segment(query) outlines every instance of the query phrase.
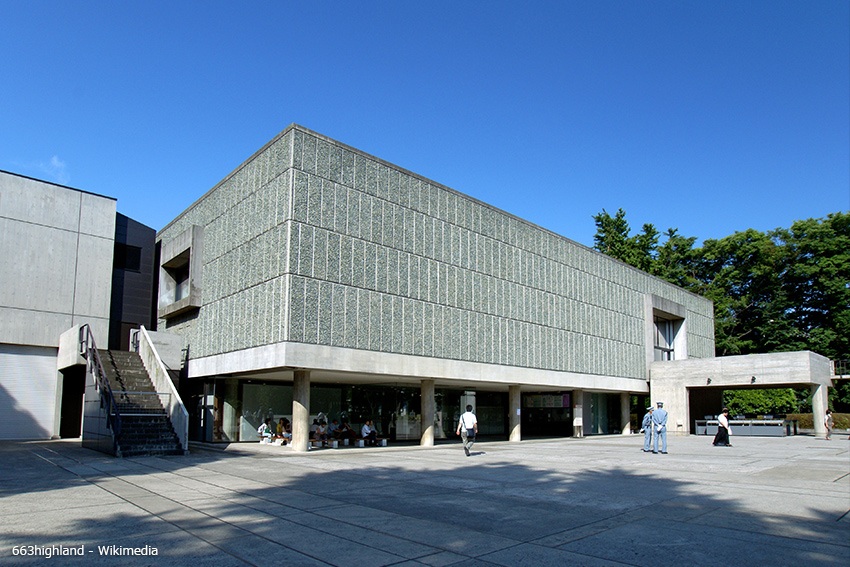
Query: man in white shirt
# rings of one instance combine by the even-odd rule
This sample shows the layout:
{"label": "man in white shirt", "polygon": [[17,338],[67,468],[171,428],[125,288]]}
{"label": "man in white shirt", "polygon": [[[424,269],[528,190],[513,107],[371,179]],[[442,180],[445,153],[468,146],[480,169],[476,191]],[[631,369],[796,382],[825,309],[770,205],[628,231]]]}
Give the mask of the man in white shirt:
{"label": "man in white shirt", "polygon": [[366,420],[361,430],[361,437],[365,440],[366,444],[371,445],[377,445],[377,432],[372,424],[372,420]]}
{"label": "man in white shirt", "polygon": [[729,412],[728,408],[724,408],[718,418],[718,430],[713,442],[714,446],[722,446],[731,447],[729,436],[731,435],[731,430],[729,425],[728,416]]}
{"label": "man in white shirt", "polygon": [[463,443],[463,448],[466,456],[470,456],[470,449],[474,443],[478,430],[476,415],[472,411],[472,405],[466,405],[466,412],[461,415],[456,434],[460,435]]}

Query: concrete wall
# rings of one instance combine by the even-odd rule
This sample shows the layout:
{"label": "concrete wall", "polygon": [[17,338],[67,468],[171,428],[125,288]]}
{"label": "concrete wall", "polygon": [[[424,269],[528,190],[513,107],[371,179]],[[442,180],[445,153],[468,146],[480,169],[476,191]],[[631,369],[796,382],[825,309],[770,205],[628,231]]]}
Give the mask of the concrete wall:
{"label": "concrete wall", "polygon": [[193,360],[285,342],[545,371],[627,378],[643,389],[648,375],[645,297],[650,294],[684,307],[687,319],[687,349],[690,357],[713,356],[713,314],[710,302],[502,211],[350,147],[295,126],[290,127],[159,233],[164,246],[194,225],[204,229],[202,308],[194,314],[160,321],[160,328],[188,336]]}
{"label": "concrete wall", "polygon": [[112,199],[0,171],[0,257],[10,260],[0,272],[0,343],[7,343],[57,347],[60,334],[75,324],[90,323],[98,336],[106,337],[108,326],[116,204]]}
{"label": "concrete wall", "polygon": [[[770,388],[794,386],[820,387],[819,393],[825,399],[827,389],[831,384],[831,369],[829,359],[810,351],[718,357],[705,360],[690,360],[663,362],[653,362],[651,366],[651,397],[653,405],[658,401],[663,401],[669,414],[668,432],[690,433],[690,421],[688,395],[698,395],[698,389],[703,387],[752,388]],[[716,413],[722,408],[717,408]]]}
{"label": "concrete wall", "polygon": [[10,416],[0,428],[0,438],[48,438],[58,433],[61,392],[56,358],[61,334],[72,326],[89,323],[105,346],[108,327],[116,205],[113,199],[0,171],[0,257],[5,259],[0,275],[0,389]]}

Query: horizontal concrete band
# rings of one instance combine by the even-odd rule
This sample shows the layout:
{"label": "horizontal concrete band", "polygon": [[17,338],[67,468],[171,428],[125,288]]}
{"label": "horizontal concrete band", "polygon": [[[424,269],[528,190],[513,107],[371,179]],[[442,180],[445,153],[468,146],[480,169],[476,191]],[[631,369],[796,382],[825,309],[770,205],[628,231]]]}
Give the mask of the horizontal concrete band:
{"label": "horizontal concrete band", "polygon": [[266,372],[275,368],[282,372],[298,368],[322,371],[321,375],[313,379],[333,380],[332,373],[365,375],[405,380],[434,379],[438,385],[486,384],[495,386],[524,385],[532,386],[536,389],[575,389],[616,392],[649,393],[647,381],[638,379],[546,370],[389,353],[299,343],[284,342],[191,360],[188,366],[189,378],[196,378],[256,372]]}
{"label": "horizontal concrete band", "polygon": [[674,361],[654,362],[651,366],[652,379],[654,384],[662,381],[676,383],[680,387],[706,386],[752,386],[761,387],[800,384],[810,385],[815,384],[831,386],[831,371],[829,359],[809,351],[794,352],[744,355]]}

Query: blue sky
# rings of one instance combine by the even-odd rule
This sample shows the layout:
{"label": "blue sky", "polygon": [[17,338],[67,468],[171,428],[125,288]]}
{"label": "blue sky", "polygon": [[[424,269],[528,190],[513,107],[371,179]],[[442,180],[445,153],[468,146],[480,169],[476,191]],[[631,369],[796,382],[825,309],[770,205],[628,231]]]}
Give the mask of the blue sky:
{"label": "blue sky", "polygon": [[646,222],[702,239],[723,237],[739,230],[786,227],[796,220],[850,210],[850,1],[723,1],[395,2],[141,2],[0,0],[0,169],[118,198],[118,211],[158,230],[293,121],[591,246],[596,212],[624,208],[634,231]]}

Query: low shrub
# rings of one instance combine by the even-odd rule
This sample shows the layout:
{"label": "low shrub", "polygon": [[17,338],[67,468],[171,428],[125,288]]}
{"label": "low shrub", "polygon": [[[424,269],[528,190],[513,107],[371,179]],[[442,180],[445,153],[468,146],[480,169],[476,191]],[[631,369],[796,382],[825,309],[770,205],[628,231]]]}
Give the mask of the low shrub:
{"label": "low shrub", "polygon": [[[809,413],[803,413],[801,414],[787,414],[785,419],[793,420],[797,420],[799,429],[814,429],[813,414]],[[834,429],[839,430],[850,429],[850,414],[846,413],[833,413]]]}

